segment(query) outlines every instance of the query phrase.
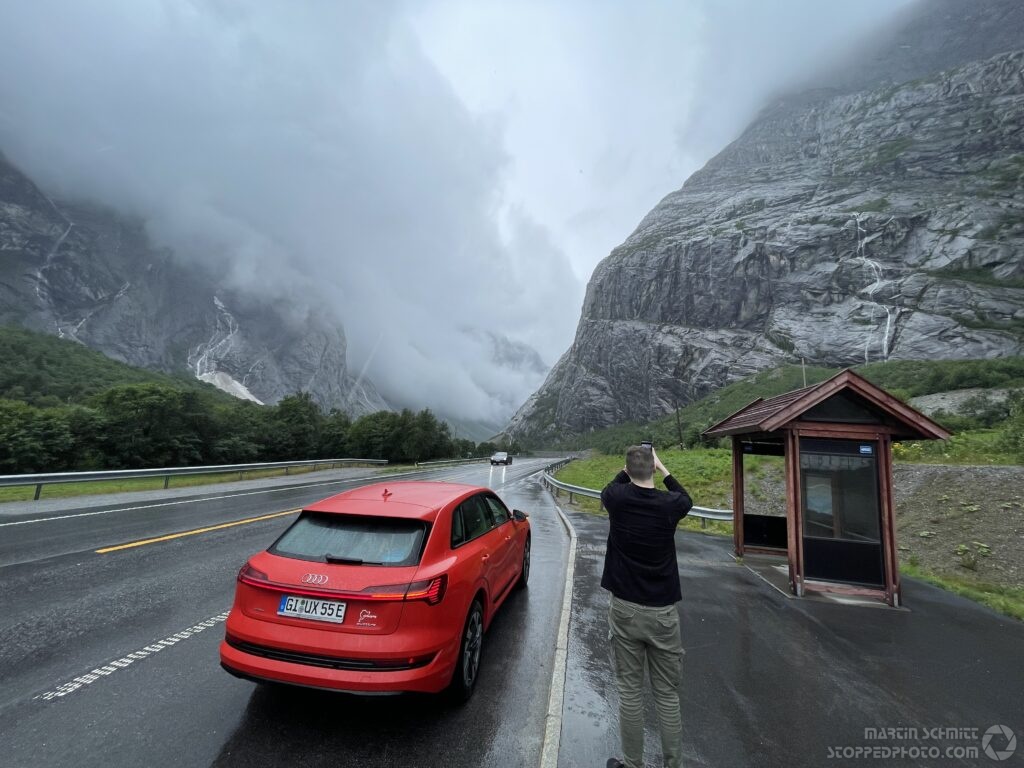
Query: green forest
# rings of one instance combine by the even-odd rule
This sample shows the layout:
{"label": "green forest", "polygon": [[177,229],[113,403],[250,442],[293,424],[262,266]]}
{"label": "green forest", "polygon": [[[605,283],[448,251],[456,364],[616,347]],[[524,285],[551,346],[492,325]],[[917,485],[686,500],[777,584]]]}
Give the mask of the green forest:
{"label": "green forest", "polygon": [[0,474],[240,463],[348,457],[382,459],[400,463],[487,454],[495,447],[455,438],[448,425],[428,410],[372,413],[354,420],[339,410],[325,411],[306,393],[296,393],[269,407],[239,400],[195,379],[166,375],[127,366],[72,342],[16,328],[0,328]]}

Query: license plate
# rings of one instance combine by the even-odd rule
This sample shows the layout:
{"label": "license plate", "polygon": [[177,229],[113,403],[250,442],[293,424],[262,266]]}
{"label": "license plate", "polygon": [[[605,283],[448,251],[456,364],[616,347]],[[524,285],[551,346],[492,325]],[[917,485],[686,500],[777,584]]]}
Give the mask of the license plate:
{"label": "license plate", "polygon": [[346,610],[346,603],[342,602],[284,595],[280,600],[278,615],[339,623],[343,623]]}

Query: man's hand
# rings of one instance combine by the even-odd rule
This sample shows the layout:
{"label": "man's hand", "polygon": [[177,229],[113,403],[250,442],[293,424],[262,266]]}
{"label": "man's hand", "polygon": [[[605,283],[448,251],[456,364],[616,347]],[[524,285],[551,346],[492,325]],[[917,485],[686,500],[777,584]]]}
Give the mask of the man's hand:
{"label": "man's hand", "polygon": [[658,456],[652,445],[651,451],[654,461],[654,465],[656,470],[660,472],[664,476],[670,475],[670,473],[661,461]]}

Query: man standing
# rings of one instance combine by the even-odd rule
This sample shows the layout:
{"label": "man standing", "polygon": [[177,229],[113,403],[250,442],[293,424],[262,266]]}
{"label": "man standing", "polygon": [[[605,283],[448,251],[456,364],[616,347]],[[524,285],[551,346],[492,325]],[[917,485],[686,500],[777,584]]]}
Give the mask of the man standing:
{"label": "man standing", "polygon": [[[682,648],[679,618],[675,604],[681,600],[674,536],[678,522],[692,509],[691,497],[660,461],[651,445],[629,447],[625,467],[601,493],[602,504],[609,514],[610,528],[601,586],[611,592],[609,623],[620,703],[620,736],[625,762],[610,758],[606,768],[643,768],[644,735],[642,687],[645,664],[648,669],[658,718],[665,768],[678,768],[681,764],[681,716],[678,686],[680,681]],[[653,475],[655,468],[662,474],[667,491],[655,490]]]}

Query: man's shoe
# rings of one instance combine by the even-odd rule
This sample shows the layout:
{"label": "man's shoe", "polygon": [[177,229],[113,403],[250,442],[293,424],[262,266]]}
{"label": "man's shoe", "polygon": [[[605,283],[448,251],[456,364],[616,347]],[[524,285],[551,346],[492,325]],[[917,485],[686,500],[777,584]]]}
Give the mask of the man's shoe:
{"label": "man's shoe", "polygon": [[617,758],[613,757],[609,758],[606,764],[606,768],[624,768],[625,764]]}

